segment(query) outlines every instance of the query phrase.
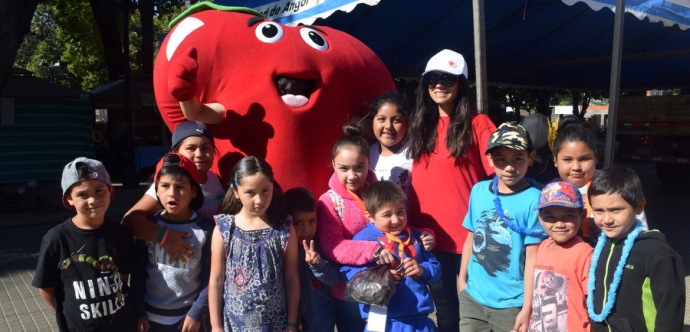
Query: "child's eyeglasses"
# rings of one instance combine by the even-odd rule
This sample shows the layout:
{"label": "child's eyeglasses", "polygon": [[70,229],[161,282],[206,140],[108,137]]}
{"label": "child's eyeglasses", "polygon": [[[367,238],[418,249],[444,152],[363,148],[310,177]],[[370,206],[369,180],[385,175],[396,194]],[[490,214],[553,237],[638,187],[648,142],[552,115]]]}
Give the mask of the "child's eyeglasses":
{"label": "child's eyeglasses", "polygon": [[455,85],[459,77],[454,75],[448,74],[429,74],[424,76],[423,80],[428,87],[433,87],[440,83],[446,87],[451,87]]}

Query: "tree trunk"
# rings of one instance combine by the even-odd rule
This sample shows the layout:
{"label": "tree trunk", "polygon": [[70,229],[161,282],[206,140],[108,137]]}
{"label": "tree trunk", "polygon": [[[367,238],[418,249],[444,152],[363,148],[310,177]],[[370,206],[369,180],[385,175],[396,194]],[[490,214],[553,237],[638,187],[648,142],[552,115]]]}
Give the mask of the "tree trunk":
{"label": "tree trunk", "polygon": [[143,74],[152,75],[154,58],[154,30],[153,26],[154,6],[154,0],[139,0],[139,9],[141,20],[142,29],[141,62],[141,70]]}
{"label": "tree trunk", "polygon": [[18,50],[25,36],[29,31],[33,15],[40,0],[0,0],[0,91],[2,91],[7,77],[13,65]]}
{"label": "tree trunk", "polygon": [[539,90],[537,93],[537,112],[542,114],[544,115],[548,118],[550,118],[551,114],[550,101],[552,93],[550,91],[546,90]]}
{"label": "tree trunk", "polygon": [[[98,27],[104,50],[104,55],[108,72],[108,77],[109,81],[114,81],[124,74],[123,57],[123,52],[121,40],[121,33],[119,29],[118,19],[121,7],[117,6],[115,0],[90,0],[92,10],[95,21]],[[130,6],[129,0],[122,0],[120,5]]]}

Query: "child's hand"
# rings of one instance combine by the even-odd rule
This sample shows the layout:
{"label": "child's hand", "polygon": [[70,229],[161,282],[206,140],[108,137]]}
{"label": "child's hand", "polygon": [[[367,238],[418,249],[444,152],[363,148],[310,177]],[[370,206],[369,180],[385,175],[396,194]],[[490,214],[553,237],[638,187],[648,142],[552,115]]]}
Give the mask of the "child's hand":
{"label": "child's hand", "polygon": [[467,286],[467,281],[461,278],[458,278],[457,281],[457,290],[458,294],[462,293]]}
{"label": "child's hand", "polygon": [[162,246],[174,261],[178,261],[178,260],[186,262],[191,258],[195,250],[193,246],[189,243],[183,239],[190,237],[191,234],[175,230],[169,229],[169,233],[166,240]]}
{"label": "child's hand", "polygon": [[319,253],[315,250],[314,245],[314,240],[310,240],[309,246],[308,244],[307,246],[307,242],[308,241],[304,240],[302,242],[305,253],[305,261],[309,264],[314,265],[318,264],[321,260]]}
{"label": "child's hand", "polygon": [[529,328],[529,323],[531,314],[531,310],[523,307],[521,311],[518,314],[516,318],[515,324],[512,331],[510,332],[527,332]]}
{"label": "child's hand", "polygon": [[395,263],[397,263],[397,258],[387,249],[382,249],[380,252],[378,260],[375,262],[379,265],[391,265]]}
{"label": "child's hand", "polygon": [[197,332],[199,331],[201,326],[201,322],[197,321],[192,318],[188,316],[185,316],[183,320],[177,328],[183,332]]}
{"label": "child's hand", "polygon": [[422,231],[420,234],[420,240],[422,241],[423,247],[425,251],[430,251],[434,249],[435,247],[435,239],[433,235],[430,232],[426,231]]}
{"label": "child's hand", "polygon": [[143,315],[145,316],[140,317],[137,324],[137,332],[145,332],[149,330],[149,321],[147,317],[148,316]]}
{"label": "child's hand", "polygon": [[401,271],[400,271],[396,269],[389,269],[389,271],[391,274],[395,285],[398,285],[401,279]]}
{"label": "child's hand", "polygon": [[423,269],[419,263],[413,258],[409,257],[405,258],[404,258],[402,263],[403,267],[403,275],[409,276],[414,278],[418,278],[422,276],[423,274]]}

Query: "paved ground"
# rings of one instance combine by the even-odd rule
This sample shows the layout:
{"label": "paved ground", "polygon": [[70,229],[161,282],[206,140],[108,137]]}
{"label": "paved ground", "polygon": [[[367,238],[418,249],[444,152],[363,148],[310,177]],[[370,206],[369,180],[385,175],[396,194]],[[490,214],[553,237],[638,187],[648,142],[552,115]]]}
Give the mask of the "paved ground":
{"label": "paved ground", "polygon": [[[51,200],[49,205],[56,207],[51,211],[33,214],[8,216],[0,215],[0,331],[57,331],[53,312],[41,299],[36,289],[30,285],[34,270],[42,236],[49,229],[70,216],[71,212],[61,207],[59,183],[41,183],[42,196]],[[653,166],[646,164],[631,164],[643,180],[648,203],[646,210],[649,219],[650,227],[659,229],[666,234],[671,245],[684,257],[686,290],[690,284],[690,228],[690,219],[685,212],[690,204],[690,192],[683,186],[670,187],[661,185],[654,174]],[[108,214],[114,218],[120,218],[127,209],[134,204],[143,193],[146,188],[128,189],[116,187],[116,199],[112,204]],[[685,331],[690,331],[690,308],[686,304],[685,313]]]}

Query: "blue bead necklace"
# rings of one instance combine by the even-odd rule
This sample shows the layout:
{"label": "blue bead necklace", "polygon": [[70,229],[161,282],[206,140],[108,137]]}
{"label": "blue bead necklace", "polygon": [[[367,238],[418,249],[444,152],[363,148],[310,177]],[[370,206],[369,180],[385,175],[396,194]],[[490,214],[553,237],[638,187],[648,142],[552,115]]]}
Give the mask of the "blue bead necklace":
{"label": "blue bead necklace", "polygon": [[[492,189],[495,195],[494,202],[495,208],[498,215],[509,228],[514,231],[520,234],[531,236],[547,236],[543,228],[528,229],[515,224],[511,220],[506,217],[500,201],[499,195],[498,184],[498,177],[494,177],[492,184]],[[542,187],[537,182],[530,178],[525,177],[524,179],[527,180],[530,185],[539,189]]]}
{"label": "blue bead necklace", "polygon": [[628,235],[624,241],[624,245],[622,251],[622,255],[615,270],[613,279],[608,292],[605,297],[606,302],[600,314],[594,313],[594,303],[593,301],[596,282],[596,276],[595,271],[606,240],[606,235],[603,231],[600,235],[596,246],[594,250],[589,271],[587,306],[589,317],[596,322],[601,322],[610,314],[615,302],[616,295],[622,278],[623,270],[636,239],[642,231],[641,223],[637,221],[634,229]]}

